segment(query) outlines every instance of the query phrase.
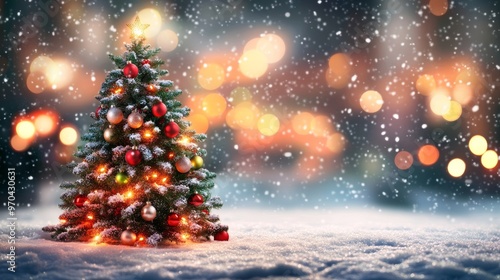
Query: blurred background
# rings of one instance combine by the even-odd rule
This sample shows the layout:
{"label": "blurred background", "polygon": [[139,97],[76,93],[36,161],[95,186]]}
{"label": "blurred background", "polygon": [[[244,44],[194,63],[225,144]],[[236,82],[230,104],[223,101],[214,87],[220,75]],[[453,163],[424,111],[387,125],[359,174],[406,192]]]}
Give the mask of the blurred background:
{"label": "blurred background", "polygon": [[16,202],[21,206],[56,205],[59,200],[59,183],[75,178],[63,165],[72,160],[83,133],[94,120],[89,115],[100,106],[95,98],[108,71],[116,69],[107,54],[122,54],[129,39],[126,24],[132,22],[137,15],[150,26],[146,31],[147,43],[162,49],[160,56],[170,73],[166,77],[184,92],[180,100],[192,109],[189,119],[194,129],[207,134],[205,167],[218,173],[214,193],[222,197],[227,207],[309,207],[317,209],[332,207],[398,207],[418,212],[495,211],[499,209],[500,183],[498,159],[500,132],[499,55],[499,4],[494,1],[397,0],[375,1],[253,1],[231,0],[191,1],[107,1],[13,0],[0,2],[2,48],[0,58],[1,91],[0,122],[2,133],[0,152],[2,197],[6,197],[7,168],[15,168],[17,176]]}

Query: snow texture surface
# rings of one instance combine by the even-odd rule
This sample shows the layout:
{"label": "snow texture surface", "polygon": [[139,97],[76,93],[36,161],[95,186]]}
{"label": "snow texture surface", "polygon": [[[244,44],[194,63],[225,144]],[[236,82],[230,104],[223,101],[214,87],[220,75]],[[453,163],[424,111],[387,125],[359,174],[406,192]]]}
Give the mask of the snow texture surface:
{"label": "snow texture surface", "polygon": [[16,273],[9,272],[6,265],[7,227],[6,217],[2,218],[0,238],[2,247],[0,279],[257,279],[262,278],[285,279],[452,279],[500,279],[500,217],[493,213],[448,217],[370,209],[288,210],[225,209],[217,212],[229,227],[230,242],[219,242],[191,243],[150,248],[142,248],[101,244],[63,243],[53,241],[39,229],[60,213],[58,209],[32,209],[18,212]]}

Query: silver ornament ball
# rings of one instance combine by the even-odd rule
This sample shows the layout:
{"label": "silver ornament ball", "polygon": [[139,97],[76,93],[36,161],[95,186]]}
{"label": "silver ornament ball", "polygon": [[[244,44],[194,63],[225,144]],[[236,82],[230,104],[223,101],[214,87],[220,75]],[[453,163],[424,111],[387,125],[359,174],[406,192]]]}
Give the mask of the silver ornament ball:
{"label": "silver ornament ball", "polygon": [[142,208],[141,213],[142,218],[146,221],[150,221],[154,220],[157,214],[157,212],[154,206],[153,207],[149,201],[148,201],[144,207]]}
{"label": "silver ornament ball", "polygon": [[106,116],[108,121],[112,124],[119,124],[123,119],[123,113],[119,108],[113,107],[109,109]]}
{"label": "silver ornament ball", "polygon": [[186,173],[191,170],[192,165],[191,160],[188,158],[184,156],[185,157],[182,157],[178,160],[176,161],[175,166],[178,172],[182,173]]}
{"label": "silver ornament ball", "polygon": [[128,125],[132,128],[136,129],[141,127],[143,123],[143,118],[141,114],[136,111],[134,111],[129,115],[127,119]]}
{"label": "silver ornament ball", "polygon": [[133,245],[136,240],[136,234],[129,230],[126,230],[122,232],[121,236],[121,240],[122,244],[127,245]]}

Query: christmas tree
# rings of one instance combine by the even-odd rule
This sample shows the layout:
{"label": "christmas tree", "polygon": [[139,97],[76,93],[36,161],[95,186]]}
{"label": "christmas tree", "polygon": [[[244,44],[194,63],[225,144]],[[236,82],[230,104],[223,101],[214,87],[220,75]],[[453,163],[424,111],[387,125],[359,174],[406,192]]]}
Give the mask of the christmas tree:
{"label": "christmas tree", "polygon": [[96,98],[100,101],[100,106],[91,116],[96,120],[82,137],[85,145],[79,147],[75,156],[83,160],[78,163],[74,162],[68,165],[79,178],[76,182],[63,182],[60,188],[65,189],[60,206],[64,211],[58,225],[43,227],[44,231],[51,232],[53,238],[62,241],[91,241],[132,245],[148,244],[154,246],[164,242],[177,242],[207,240],[212,236],[216,240],[228,240],[227,226],[218,223],[219,217],[209,212],[221,207],[222,203],[219,197],[211,197],[210,190],[214,185],[215,174],[203,168],[203,161],[206,151],[198,145],[206,139],[205,134],[198,134],[189,128],[189,122],[183,119],[191,111],[175,98],[183,92],[174,88],[172,81],[158,79],[169,72],[159,68],[165,62],[155,57],[161,49],[153,49],[145,43],[144,30],[148,27],[137,18],[128,26],[131,30],[132,44],[126,44],[127,51],[121,56],[110,55],[117,68],[109,72]]}

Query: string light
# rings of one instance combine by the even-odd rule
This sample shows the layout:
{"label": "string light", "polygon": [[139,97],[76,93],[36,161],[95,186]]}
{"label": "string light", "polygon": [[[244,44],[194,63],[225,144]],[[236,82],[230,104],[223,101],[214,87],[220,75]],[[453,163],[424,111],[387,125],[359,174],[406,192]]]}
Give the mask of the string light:
{"label": "string light", "polygon": [[60,219],[60,224],[64,224],[68,221],[66,219]]}
{"label": "string light", "polygon": [[124,91],[125,90],[121,87],[116,87],[111,91],[115,94],[122,94]]}
{"label": "string light", "polygon": [[100,235],[96,235],[94,238],[94,241],[99,242],[101,239]]}
{"label": "string light", "polygon": [[106,165],[99,165],[97,169],[99,173],[103,174],[107,173],[108,170]]}
{"label": "string light", "polygon": [[187,225],[188,223],[186,218],[184,217],[182,217],[180,221],[180,224],[183,225]]}
{"label": "string light", "polygon": [[133,196],[133,192],[132,191],[128,191],[126,194],[126,198],[132,198]]}
{"label": "string light", "polygon": [[93,215],[89,214],[88,213],[87,217],[89,220],[93,220],[94,219]]}
{"label": "string light", "polygon": [[185,233],[184,232],[181,236],[181,238],[184,242],[185,241],[189,238],[189,234]]}

